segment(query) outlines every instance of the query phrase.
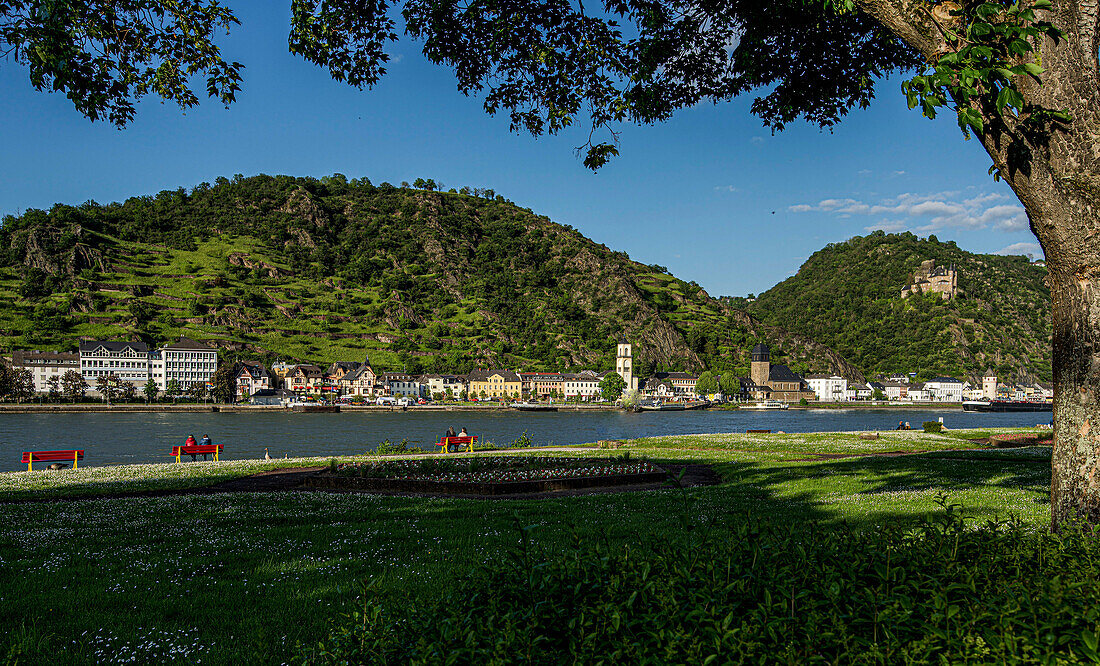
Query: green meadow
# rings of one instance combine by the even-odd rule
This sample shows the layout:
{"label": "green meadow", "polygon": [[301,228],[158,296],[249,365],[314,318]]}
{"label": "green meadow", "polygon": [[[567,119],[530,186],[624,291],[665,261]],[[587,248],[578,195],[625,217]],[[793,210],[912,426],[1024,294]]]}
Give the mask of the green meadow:
{"label": "green meadow", "polygon": [[854,434],[685,436],[633,440],[617,451],[583,450],[562,455],[629,455],[653,460],[713,463],[722,480],[716,486],[529,500],[478,500],[383,496],[351,493],[291,492],[157,495],[117,498],[110,494],[196,488],[279,466],[324,465],[329,459],[147,465],[0,474],[0,620],[0,654],[6,662],[74,664],[109,663],[285,663],[309,654],[361,606],[363,591],[416,604],[467,584],[478,569],[498,565],[505,554],[528,540],[548,559],[583,543],[602,544],[611,549],[657,546],[694,525],[727,526],[755,520],[793,530],[850,530],[861,533],[912,528],[942,513],[945,501],[976,521],[1013,519],[1038,534],[1049,524],[1050,448],[990,449],[970,441],[989,432],[954,431],[943,434],[900,432],[867,442]]}

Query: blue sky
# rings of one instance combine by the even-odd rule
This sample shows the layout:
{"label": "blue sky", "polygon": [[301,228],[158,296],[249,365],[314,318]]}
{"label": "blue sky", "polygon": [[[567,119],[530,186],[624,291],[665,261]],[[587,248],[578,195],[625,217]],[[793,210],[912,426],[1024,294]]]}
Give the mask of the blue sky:
{"label": "blue sky", "polygon": [[211,100],[185,113],[151,98],[140,104],[136,120],[124,130],[83,119],[62,95],[34,92],[22,67],[0,59],[0,144],[0,215],[63,203],[109,202],[238,174],[285,174],[318,177],[337,172],[379,183],[432,178],[448,187],[486,187],[645,263],[661,263],[682,279],[695,280],[713,295],[758,293],[794,273],[805,258],[824,245],[879,228],[955,240],[963,248],[979,252],[1041,253],[1012,191],[986,174],[990,161],[977,141],[964,141],[952,117],[929,121],[906,108],[898,80],[881,81],[872,109],[854,112],[831,133],[800,123],[774,136],[747,112],[751,98],[688,109],[660,126],[621,128],[621,156],[595,174],[584,168],[573,148],[586,140],[586,131],[539,138],[509,133],[507,117],[487,117],[479,99],[461,96],[450,71],[426,63],[415,44],[406,40],[390,47],[394,60],[380,86],[363,92],[335,82],[325,72],[287,53],[289,0],[230,2],[243,24],[220,41],[227,57],[245,63],[243,90],[229,111]]}

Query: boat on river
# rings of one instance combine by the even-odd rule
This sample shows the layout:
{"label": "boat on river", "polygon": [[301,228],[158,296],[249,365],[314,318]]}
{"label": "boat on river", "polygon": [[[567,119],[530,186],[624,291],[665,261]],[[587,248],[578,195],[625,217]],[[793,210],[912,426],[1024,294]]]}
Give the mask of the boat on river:
{"label": "boat on river", "polygon": [[547,404],[527,402],[513,402],[510,406],[518,411],[539,412],[558,412],[558,407],[552,404]]}
{"label": "boat on river", "polygon": [[973,412],[1052,412],[1052,402],[1048,401],[1014,400],[965,400],[963,404],[963,410]]}
{"label": "boat on river", "polygon": [[776,400],[766,400],[749,405],[741,405],[739,409],[758,410],[785,410],[789,409],[789,404]]}
{"label": "boat on river", "polygon": [[655,402],[640,403],[637,408],[642,411],[682,411],[686,409],[686,405],[682,403],[674,402],[655,401]]}

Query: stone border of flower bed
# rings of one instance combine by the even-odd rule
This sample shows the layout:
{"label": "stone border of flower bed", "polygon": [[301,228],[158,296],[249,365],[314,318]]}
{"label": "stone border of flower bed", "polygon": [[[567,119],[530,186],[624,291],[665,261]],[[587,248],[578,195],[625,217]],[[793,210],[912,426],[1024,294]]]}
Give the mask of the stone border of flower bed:
{"label": "stone border of flower bed", "polygon": [[667,471],[660,469],[659,471],[634,474],[576,477],[502,482],[439,482],[420,480],[350,477],[323,471],[303,480],[306,487],[323,489],[392,492],[428,493],[433,494],[498,496],[582,489],[587,488],[656,483],[665,481],[668,477]]}

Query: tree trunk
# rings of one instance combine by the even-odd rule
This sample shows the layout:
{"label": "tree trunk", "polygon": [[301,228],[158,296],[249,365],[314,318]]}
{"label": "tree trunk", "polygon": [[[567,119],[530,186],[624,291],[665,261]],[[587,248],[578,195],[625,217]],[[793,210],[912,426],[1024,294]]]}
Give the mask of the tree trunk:
{"label": "tree trunk", "polygon": [[[1092,282],[1100,279],[1100,76],[1097,50],[1100,37],[1100,5],[1094,0],[1055,0],[1053,10],[1037,12],[1063,32],[1061,37],[1038,39],[1036,54],[1027,58],[1042,67],[1041,83],[1019,75],[1015,82],[1029,107],[1068,111],[1071,120],[1068,126],[1049,122],[1029,125],[1021,118],[1000,115],[990,102],[972,103],[986,121],[982,132],[976,132],[998,170],[1020,199],[1046,256],[1052,303],[1054,399],[1051,504],[1052,529],[1078,519],[1100,526],[1100,367],[1100,285]],[[933,16],[934,5],[924,0],[856,0],[856,4],[931,61],[951,50]],[[939,21],[959,21],[946,14]]]}
{"label": "tree trunk", "polygon": [[[1079,520],[1100,525],[1100,446],[1097,441],[1100,430],[1100,402],[1097,397],[1100,380],[1100,286],[1093,284],[1093,271],[1076,276],[1060,271],[1049,276],[1052,302],[1055,395],[1054,416],[1054,451],[1052,461],[1051,512],[1053,529],[1064,523]],[[1100,262],[1093,262],[1093,270],[1100,269]]]}

